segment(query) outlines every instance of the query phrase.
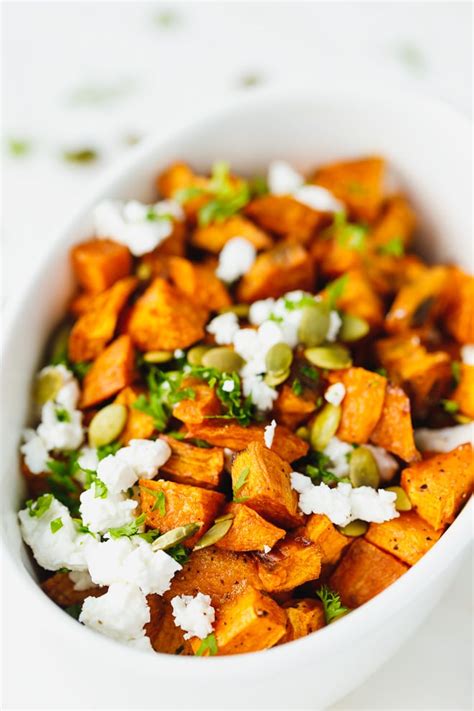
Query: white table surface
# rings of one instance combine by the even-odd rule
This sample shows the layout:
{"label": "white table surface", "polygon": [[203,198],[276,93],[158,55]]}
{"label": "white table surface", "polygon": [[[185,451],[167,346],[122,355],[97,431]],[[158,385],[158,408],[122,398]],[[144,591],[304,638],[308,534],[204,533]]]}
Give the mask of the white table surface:
{"label": "white table surface", "polygon": [[[165,130],[205,106],[213,107],[236,92],[257,91],[259,86],[306,81],[309,88],[341,79],[372,81],[412,88],[444,99],[463,112],[470,113],[471,3],[246,2],[141,3],[93,2],[31,3],[9,2],[3,8],[3,137],[30,142],[31,151],[16,158],[3,151],[3,215],[2,303],[7,306],[18,286],[26,281],[60,226],[104,167],[124,154],[130,136],[143,136],[153,130]],[[415,636],[377,673],[333,708],[349,710],[470,709],[472,704],[472,635],[469,620],[472,596],[471,567],[467,562],[457,582]],[[49,662],[41,657],[39,642],[30,633],[28,646],[24,646],[21,632],[6,613],[4,617],[4,708],[48,708],[48,689],[39,683],[24,683],[31,665],[39,681]],[[96,147],[100,159],[88,165],[74,165],[62,160],[63,150]],[[20,603],[7,593],[3,602],[13,605]]]}

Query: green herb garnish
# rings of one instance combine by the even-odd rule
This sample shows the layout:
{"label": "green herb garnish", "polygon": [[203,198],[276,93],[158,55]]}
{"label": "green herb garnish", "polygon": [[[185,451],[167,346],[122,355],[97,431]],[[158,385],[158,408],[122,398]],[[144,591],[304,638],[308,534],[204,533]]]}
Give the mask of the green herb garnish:
{"label": "green herb garnish", "polygon": [[35,501],[30,499],[31,500],[26,501],[26,507],[27,505],[29,516],[39,518],[43,516],[45,512],[49,509],[53,500],[53,494],[47,493],[37,498]]}
{"label": "green herb garnish", "polygon": [[456,414],[459,410],[459,405],[456,401],[448,399],[444,399],[442,400],[441,401],[441,405],[447,414]]}
{"label": "green herb garnish", "polygon": [[461,379],[461,365],[459,361],[453,361],[451,364],[451,372],[454,385],[457,386],[459,383]]}
{"label": "green herb garnish", "polygon": [[345,212],[335,213],[333,225],[330,229],[335,235],[338,244],[342,247],[356,251],[362,251],[365,247],[366,243],[367,229],[365,226],[348,222]]}
{"label": "green herb garnish", "polygon": [[61,518],[60,517],[55,519],[50,522],[50,528],[52,533],[54,534],[63,527],[63,523]]}
{"label": "green herb garnish", "polygon": [[202,656],[208,651],[210,656],[217,655],[218,651],[217,642],[214,633],[211,633],[201,641],[201,643],[195,654],[197,656]]}
{"label": "green herb garnish", "polygon": [[316,593],[323,605],[326,624],[329,624],[335,620],[349,612],[349,608],[342,605],[339,594],[333,591],[328,586],[322,585]]}
{"label": "green herb garnish", "polygon": [[146,517],[145,512],[132,521],[120,527],[112,528],[108,531],[111,537],[115,539],[122,537],[130,537],[137,534],[140,527],[144,524]]}
{"label": "green herb garnish", "polygon": [[239,492],[246,483],[250,472],[250,467],[244,467],[240,473],[236,482],[233,488],[233,501],[238,503],[242,503],[245,499],[240,499],[236,498],[237,493]]}
{"label": "green herb garnish", "polygon": [[69,412],[64,408],[60,408],[58,407],[56,408],[55,409],[55,415],[58,422],[67,422],[67,423],[71,422],[71,416]]}
{"label": "green herb garnish", "polygon": [[149,391],[148,395],[141,394],[133,404],[134,408],[151,416],[153,419],[155,427],[158,431],[164,431],[172,414],[172,409],[173,405],[185,399],[195,399],[195,391],[191,388],[181,388],[182,380],[184,376],[184,372],[180,371],[175,371],[165,372],[154,366],[149,369],[147,377]]}
{"label": "green herb garnish", "polygon": [[188,561],[190,553],[182,543],[181,543],[165,550],[166,553],[179,563],[183,565]]}
{"label": "green herb garnish", "polygon": [[310,477],[313,482],[318,484],[322,482],[327,485],[339,483],[340,479],[329,469],[332,463],[329,457],[320,452],[314,451],[309,455],[310,459],[310,463],[306,465],[305,474]]}
{"label": "green herb garnish", "polygon": [[115,455],[118,450],[122,448],[123,445],[119,442],[115,441],[117,442],[112,442],[106,445],[102,445],[97,448],[97,456],[99,461],[110,455]]}
{"label": "green herb garnish", "polygon": [[[211,367],[193,366],[190,371],[190,374],[207,382],[210,387],[214,388],[219,399],[224,406],[226,411],[223,415],[219,415],[219,419],[235,419],[240,424],[244,426],[248,425],[254,416],[254,408],[250,397],[243,398],[241,390],[241,379],[237,373],[225,373]],[[229,392],[223,388],[224,383],[230,380],[234,383],[233,391]]]}
{"label": "green herb garnish", "polygon": [[298,378],[295,378],[292,384],[292,389],[295,395],[300,396],[302,395],[304,390],[303,386]]}
{"label": "green herb garnish", "polygon": [[166,512],[166,499],[165,494],[163,490],[156,490],[146,487],[140,487],[147,492],[146,493],[151,495],[155,500],[151,511],[158,511],[161,516],[164,516]]}
{"label": "green herb garnish", "polygon": [[346,287],[349,275],[345,274],[331,282],[326,286],[326,290],[328,301],[329,306],[331,309],[334,308],[338,300],[342,295]]}
{"label": "green herb garnish", "polygon": [[313,366],[301,365],[299,369],[301,375],[317,383],[320,377],[319,373]]}
{"label": "green herb garnish", "polygon": [[404,256],[404,244],[403,240],[399,237],[394,237],[384,244],[379,247],[377,251],[380,254],[389,256],[400,257]]}

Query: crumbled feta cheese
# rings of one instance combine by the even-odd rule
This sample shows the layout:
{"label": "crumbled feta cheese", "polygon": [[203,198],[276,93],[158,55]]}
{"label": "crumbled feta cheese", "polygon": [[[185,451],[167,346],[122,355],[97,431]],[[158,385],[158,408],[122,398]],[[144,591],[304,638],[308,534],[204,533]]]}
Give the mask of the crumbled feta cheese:
{"label": "crumbled feta cheese", "polygon": [[26,441],[20,448],[21,453],[25,456],[25,463],[31,473],[38,474],[47,470],[47,461],[50,459],[47,448],[41,437],[37,436],[33,430],[25,430],[24,435]]}
{"label": "crumbled feta cheese", "polygon": [[143,638],[145,634],[144,627],[150,620],[150,613],[145,594],[137,587],[131,584],[123,583],[116,583],[111,585],[106,593],[99,597],[86,597],[78,620],[85,625],[119,641],[126,642]]}
{"label": "crumbled feta cheese", "polygon": [[462,444],[470,442],[474,445],[474,421],[466,424],[450,427],[438,429],[434,429],[422,428],[415,430],[415,441],[419,451],[449,452]]}
{"label": "crumbled feta cheese", "polygon": [[301,187],[304,183],[304,179],[288,162],[281,160],[274,160],[269,164],[268,171],[267,180],[270,193],[277,195],[290,195]]}
{"label": "crumbled feta cheese", "polygon": [[85,571],[72,571],[68,574],[70,579],[73,583],[73,587],[75,591],[83,591],[98,587],[92,580],[88,571],[84,570]]}
{"label": "crumbled feta cheese", "polygon": [[266,555],[267,554],[271,551],[271,547],[267,545],[264,545],[263,547],[263,551]]}
{"label": "crumbled feta cheese", "polygon": [[253,325],[259,326],[265,321],[269,319],[275,306],[275,300],[271,297],[266,299],[253,302],[250,307],[249,312],[249,322]]}
{"label": "crumbled feta cheese", "polygon": [[61,421],[58,417],[58,405],[51,401],[47,401],[42,408],[42,417],[41,422],[37,429],[37,433],[43,441],[48,451],[55,450],[72,450],[76,449],[81,445],[83,440],[82,417],[82,412],[78,411],[67,411],[69,421]]}
{"label": "crumbled feta cheese", "polygon": [[314,185],[303,185],[293,192],[293,196],[297,201],[317,211],[326,212],[340,212],[344,210],[344,206],[343,203],[336,199],[330,191],[320,186]]}
{"label": "crumbled feta cheese", "polygon": [[242,237],[233,237],[224,246],[219,255],[219,262],[216,271],[216,275],[222,280],[229,283],[235,281],[245,274],[246,274],[255,261],[257,253],[254,245],[248,240]]}
{"label": "crumbled feta cheese", "polygon": [[274,437],[277,424],[276,420],[273,419],[270,424],[265,427],[264,432],[264,441],[267,448],[271,449],[273,442]]}
{"label": "crumbled feta cheese", "polygon": [[93,483],[92,486],[80,495],[80,511],[83,522],[95,533],[101,533],[106,531],[111,528],[120,527],[131,522],[134,518],[133,510],[138,506],[136,501],[127,498],[122,494],[109,494],[104,498],[96,495],[95,485]]}
{"label": "crumbled feta cheese", "polygon": [[377,465],[379,472],[382,481],[387,482],[393,478],[399,469],[399,464],[395,457],[388,452],[384,448],[369,444],[365,444],[364,447],[370,450],[373,455]]}
{"label": "crumbled feta cheese", "polygon": [[[87,568],[85,556],[87,551],[98,543],[91,535],[78,533],[68,509],[54,497],[49,507],[41,516],[31,516],[27,508],[19,512],[19,517],[23,539],[30,547],[37,562],[44,569],[53,571],[65,568],[75,571],[85,570]],[[51,527],[51,522],[61,518],[62,526],[53,534]]]}
{"label": "crumbled feta cheese", "polygon": [[222,390],[229,393],[234,391],[235,385],[235,384],[233,380],[225,380],[222,384]]}
{"label": "crumbled feta cheese", "polygon": [[215,611],[212,605],[210,596],[198,592],[195,596],[187,595],[175,596],[171,601],[175,623],[179,627],[185,632],[184,639],[189,639],[193,637],[197,637],[203,639],[212,632],[215,619]]}
{"label": "crumbled feta cheese", "polygon": [[55,397],[55,402],[63,407],[70,412],[74,411],[78,403],[80,395],[80,389],[77,380],[73,379],[62,386]]}
{"label": "crumbled feta cheese", "polygon": [[460,351],[462,362],[467,365],[474,366],[474,344],[466,344],[462,346]]}
{"label": "crumbled feta cheese", "polygon": [[349,475],[349,455],[353,450],[353,446],[333,436],[322,453],[331,459],[331,466],[327,466],[329,471],[339,478]]}
{"label": "crumbled feta cheese", "polygon": [[399,516],[395,508],[396,494],[382,489],[376,490],[369,487],[360,487],[354,488],[349,484],[339,483],[336,488],[331,488],[324,484],[314,485],[308,477],[296,472],[291,472],[291,485],[299,494],[299,509],[306,514],[314,513],[325,514],[336,525],[344,526],[356,519],[379,523],[390,520]]}
{"label": "crumbled feta cheese", "polygon": [[324,394],[324,399],[331,404],[335,406],[339,406],[342,402],[345,396],[346,392],[346,388],[342,382],[338,382],[333,384],[328,387]]}
{"label": "crumbled feta cheese", "polygon": [[184,357],[185,356],[185,352],[184,350],[179,348],[180,349],[175,349],[173,354],[174,356],[174,358],[179,359]]}
{"label": "crumbled feta cheese", "polygon": [[160,467],[168,460],[171,455],[171,450],[168,444],[163,440],[159,439],[155,440],[135,439],[129,441],[128,446],[121,449],[114,455],[119,459],[127,463],[134,471],[137,479],[143,478],[148,479],[154,478],[157,474]]}
{"label": "crumbled feta cheese", "polygon": [[263,380],[261,376],[255,375],[250,375],[242,379],[243,394],[246,397],[250,396],[253,403],[260,411],[270,410],[272,407],[274,402],[278,396],[278,392],[273,388],[267,385]]}
{"label": "crumbled feta cheese", "polygon": [[241,372],[242,376],[247,376],[260,374],[266,372],[265,358],[268,351],[271,347],[277,343],[284,342],[283,332],[277,323],[273,321],[265,321],[256,331],[252,329],[242,329],[238,331],[234,338],[234,350],[247,361]]}
{"label": "crumbled feta cheese", "polygon": [[340,316],[337,311],[333,310],[330,313],[330,319],[328,332],[326,336],[326,340],[333,343],[336,339],[340,329],[342,325],[342,320]]}
{"label": "crumbled feta cheese", "polygon": [[232,449],[225,447],[223,452],[224,456],[224,468],[226,472],[231,473],[232,466],[235,455],[235,453]]}
{"label": "crumbled feta cheese", "polygon": [[80,454],[77,461],[79,466],[83,469],[91,470],[92,471],[96,471],[99,463],[97,449],[89,446],[85,446],[80,450]]}
{"label": "crumbled feta cheese", "polygon": [[220,345],[227,345],[232,344],[234,337],[239,330],[239,322],[235,313],[231,312],[227,312],[220,315],[211,320],[205,329],[214,336],[216,343]]}
{"label": "crumbled feta cheese", "polygon": [[108,455],[99,462],[97,469],[97,475],[102,482],[106,485],[109,494],[117,494],[128,489],[134,485],[137,480],[137,476],[134,470],[125,460],[113,455]]}

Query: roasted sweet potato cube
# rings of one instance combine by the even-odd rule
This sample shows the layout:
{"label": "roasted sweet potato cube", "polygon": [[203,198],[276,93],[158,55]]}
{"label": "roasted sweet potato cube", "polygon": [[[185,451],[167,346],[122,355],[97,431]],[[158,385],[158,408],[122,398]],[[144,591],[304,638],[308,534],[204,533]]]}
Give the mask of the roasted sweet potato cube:
{"label": "roasted sweet potato cube", "polygon": [[[264,443],[264,426],[251,424],[245,427],[233,422],[224,422],[214,421],[210,423],[204,422],[194,425],[188,425],[188,437],[194,437],[202,439],[212,445],[226,447],[235,451],[240,451],[246,448],[252,442]],[[272,451],[288,462],[294,461],[306,455],[309,445],[284,426],[277,425],[272,445]]]}
{"label": "roasted sweet potato cube", "polygon": [[159,595],[153,594],[147,596],[147,601],[150,611],[150,621],[145,627],[146,634],[150,639],[151,644],[155,652],[170,654],[190,655],[193,654],[189,641],[184,639],[184,633],[175,623],[170,602],[166,601]]}
{"label": "roasted sweet potato cube", "polygon": [[395,258],[393,256],[385,254],[372,250],[364,256],[363,262],[364,266],[364,272],[370,283],[377,293],[381,295],[391,295],[397,292],[404,285],[408,282],[415,282],[418,276],[424,274],[426,267],[417,256],[410,254]]}
{"label": "roasted sweet potato cube", "polygon": [[319,546],[300,535],[292,535],[279,542],[271,552],[258,561],[258,573],[266,591],[272,593],[279,593],[293,590],[296,587],[310,581],[317,580],[320,576],[322,555]]}
{"label": "roasted sweet potato cube", "polygon": [[178,440],[173,437],[163,435],[160,437],[168,443],[173,454],[160,469],[160,474],[165,474],[167,478],[178,483],[199,486],[208,489],[213,489],[220,486],[224,468],[224,454],[222,448],[203,448]]}
{"label": "roasted sweet potato cube", "polygon": [[465,344],[474,343],[474,277],[467,274],[456,268],[451,270],[448,281],[449,285],[449,292],[446,296],[445,315],[443,322],[451,335],[460,343]]}
{"label": "roasted sweet potato cube", "polygon": [[82,604],[87,597],[92,596],[100,596],[106,592],[107,588],[94,586],[84,590],[75,590],[75,584],[71,579],[68,573],[57,572],[41,583],[41,587],[46,594],[58,605],[62,607],[68,607],[73,605]]}
{"label": "roasted sweet potato cube", "polygon": [[127,420],[124,428],[120,436],[120,442],[126,445],[131,439],[150,439],[155,430],[155,426],[153,418],[149,415],[133,407],[133,404],[144,390],[140,388],[127,387],[119,393],[115,400],[116,403],[125,405],[128,409]]}
{"label": "roasted sweet potato cube", "polygon": [[403,195],[393,195],[386,200],[383,206],[381,214],[374,226],[371,235],[374,244],[378,246],[382,247],[395,240],[400,241],[405,248],[409,245],[415,228],[416,222],[415,214]]}
{"label": "roasted sweet potato cube", "polygon": [[389,384],[386,391],[381,415],[369,438],[372,443],[385,449],[407,462],[417,461],[420,457],[415,444],[411,419],[410,400],[400,387]]}
{"label": "roasted sweet potato cube", "polygon": [[258,442],[251,442],[247,448],[236,457],[233,463],[231,472],[234,496],[256,511],[265,518],[278,525],[285,527],[293,527],[301,523],[301,518],[298,512],[296,492],[291,488],[290,478],[291,466],[274,452]]}
{"label": "roasted sweet potato cube", "polygon": [[313,243],[311,249],[311,255],[315,260],[318,267],[318,272],[326,277],[331,279],[346,273],[351,270],[359,269],[362,263],[362,255],[360,251],[348,247],[341,243],[336,239],[324,236],[320,239],[316,239]]}
{"label": "roasted sweet potato cube", "polygon": [[137,347],[144,351],[157,350],[173,350],[189,346],[204,337],[204,326],[207,316],[207,311],[195,305],[191,304],[187,296],[161,278],[156,278],[134,305],[128,325],[128,331],[133,341]]}
{"label": "roasted sweet potato cube", "polygon": [[358,219],[370,222],[377,217],[383,199],[383,187],[384,161],[378,157],[368,157],[363,159],[333,163],[320,167],[315,174],[313,182],[324,187],[345,203],[351,215]]}
{"label": "roasted sweet potato cube", "polygon": [[237,503],[231,503],[226,509],[225,513],[233,515],[233,521],[230,529],[227,534],[216,543],[216,547],[237,552],[244,551],[261,551],[267,546],[272,549],[276,542],[285,536],[286,531],[275,526],[263,518],[255,511],[251,508],[243,504]]}
{"label": "roasted sweet potato cube", "polygon": [[224,601],[240,593],[247,583],[258,590],[263,587],[257,572],[257,565],[253,555],[222,550],[213,546],[192,553],[188,561],[172,580],[171,589],[164,594],[165,599],[170,600],[176,595],[196,595],[198,591],[210,596],[214,607],[218,609]]}
{"label": "roasted sweet potato cube", "polygon": [[85,313],[78,319],[71,330],[68,346],[68,354],[71,362],[77,362],[93,360],[100,354],[106,345],[114,336],[120,314],[137,285],[138,281],[135,277],[127,277],[114,283],[112,287],[94,297]]}
{"label": "roasted sweet potato cube", "polygon": [[415,464],[402,471],[401,483],[419,516],[427,522],[436,530],[442,529],[448,524],[452,523],[459,510],[472,492],[474,473],[473,453],[471,444],[463,444],[450,452],[438,454]]}
{"label": "roasted sweet potato cube", "polygon": [[111,397],[132,383],[134,376],[134,350],[129,336],[123,335],[116,339],[99,355],[84,378],[82,395],[80,404],[83,409],[99,403]]}
{"label": "roasted sweet potato cube", "polygon": [[80,285],[89,293],[99,293],[107,289],[118,280],[130,274],[132,266],[132,259],[129,249],[125,246],[109,239],[92,239],[74,246],[71,252],[72,264],[75,276]]}
{"label": "roasted sweet potato cube", "polygon": [[175,285],[182,293],[186,294],[191,302],[208,311],[217,311],[228,306],[232,303],[231,298],[226,288],[216,275],[214,270],[208,266],[203,264],[196,264],[186,259],[179,257],[172,257],[169,261],[169,271],[171,279]]}
{"label": "roasted sweet potato cube", "polygon": [[321,554],[321,565],[331,565],[337,563],[341,556],[342,552],[350,542],[350,539],[339,532],[327,516],[319,514],[312,514],[309,517],[303,530],[303,536],[319,546]]}
{"label": "roasted sweet potato cube", "polygon": [[[203,176],[196,175],[187,164],[178,161],[169,166],[166,170],[161,173],[157,180],[157,185],[160,195],[165,198],[176,198],[176,194],[180,191],[189,188],[195,188],[205,190],[209,187],[209,180]],[[197,213],[200,208],[209,201],[210,195],[203,193],[183,202],[183,208],[188,219],[195,219]]]}
{"label": "roasted sweet potato cube", "polygon": [[290,291],[299,289],[310,291],[314,289],[316,275],[313,262],[304,248],[298,244],[283,243],[259,255],[250,269],[243,277],[237,289],[237,297],[240,302],[251,302],[269,297],[278,297]]}
{"label": "roasted sweet potato cube", "polygon": [[293,240],[305,244],[309,241],[320,226],[326,222],[325,214],[315,210],[289,196],[269,194],[253,199],[245,209],[246,215],[256,222],[259,226],[282,237],[289,237]]}
{"label": "roasted sweet potato cube", "polygon": [[381,592],[395,581],[408,570],[408,566],[398,560],[394,557],[361,538],[357,538],[351,545],[329,580],[330,587],[339,593],[343,604],[352,609],[360,606]]}
{"label": "roasted sweet potato cube", "polygon": [[81,316],[89,310],[95,299],[97,295],[96,294],[82,291],[75,295],[69,305],[68,309],[70,313],[77,318]]}
{"label": "roasted sweet potato cube", "polygon": [[438,266],[427,270],[413,281],[403,285],[397,294],[385,319],[385,328],[390,333],[400,333],[424,324],[437,307],[437,300],[445,285],[449,273],[446,267]]}
{"label": "roasted sweet potato cube", "polygon": [[[382,301],[375,291],[368,279],[359,269],[352,269],[344,275],[344,286],[340,295],[336,300],[336,307],[351,314],[366,320],[372,326],[379,326],[383,321],[384,306]],[[326,297],[327,292],[323,291],[321,296]]]}
{"label": "roasted sweet potato cube", "polygon": [[441,531],[436,531],[413,511],[402,512],[398,518],[379,524],[371,523],[365,537],[371,543],[409,565],[414,565],[434,544],[441,537]]}
{"label": "roasted sweet potato cube", "polygon": [[280,424],[290,429],[294,429],[307,420],[316,409],[315,398],[309,389],[301,395],[297,395],[290,386],[284,384],[280,391],[274,406],[274,411],[275,417]]}
{"label": "roasted sweet potato cube", "polygon": [[451,398],[458,403],[460,412],[474,420],[474,365],[472,365],[461,363],[460,368],[460,380]]}
{"label": "roasted sweet potato cube", "polygon": [[273,246],[273,241],[271,237],[247,219],[241,215],[235,215],[224,221],[197,228],[194,232],[191,238],[191,243],[195,246],[215,254],[218,254],[229,240],[235,237],[243,237],[254,245],[257,250],[268,249]]}
{"label": "roasted sweet potato cube", "polygon": [[186,545],[192,547],[213,523],[226,498],[223,494],[198,487],[161,480],[154,481],[146,480],[140,480],[141,507],[146,516],[146,526],[157,529],[162,533],[190,523],[203,522],[200,530],[193,536],[186,540]]}
{"label": "roasted sweet potato cube", "polygon": [[337,436],[346,442],[362,444],[367,442],[381,415],[383,406],[387,381],[385,377],[371,371],[356,367],[352,367],[345,370],[330,372],[329,379],[330,383],[342,382],[347,390],[341,405],[342,409],[342,414]]}
{"label": "roasted sweet potato cube", "polygon": [[[286,615],[283,609],[273,600],[268,596],[249,586],[242,594],[226,602],[218,612],[214,631],[219,655],[224,655],[254,652],[269,648],[275,645],[286,632]],[[202,641],[194,637],[191,642],[195,654],[198,651]]]}
{"label": "roasted sweet potato cube", "polygon": [[185,256],[186,251],[187,231],[185,222],[179,221],[173,218],[173,227],[172,232],[152,253],[156,257],[176,256],[181,257]]}
{"label": "roasted sweet potato cube", "polygon": [[283,606],[287,615],[287,628],[285,636],[280,640],[280,644],[288,642],[305,636],[325,626],[325,619],[324,610],[321,602],[310,598],[287,601]]}
{"label": "roasted sweet potato cube", "polygon": [[173,412],[173,416],[190,426],[197,425],[204,422],[207,417],[213,417],[221,414],[221,403],[214,389],[205,383],[194,378],[184,378],[182,385],[183,388],[192,388],[195,397],[183,399],[174,406]]}

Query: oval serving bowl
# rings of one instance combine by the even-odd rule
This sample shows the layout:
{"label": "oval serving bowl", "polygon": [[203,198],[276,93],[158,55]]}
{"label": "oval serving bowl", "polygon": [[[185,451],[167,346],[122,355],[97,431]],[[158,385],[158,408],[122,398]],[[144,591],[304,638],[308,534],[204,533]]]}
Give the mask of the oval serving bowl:
{"label": "oval serving bowl", "polygon": [[29,683],[35,689],[54,689],[54,707],[125,708],[324,708],[357,686],[390,657],[428,615],[455,576],[471,536],[472,502],[467,505],[438,543],[395,584],[344,619],[300,640],[257,654],[202,659],[148,654],[120,645],[77,624],[44,595],[35,580],[35,572],[23,546],[16,517],[24,492],[18,470],[18,445],[22,428],[27,421],[30,387],[49,334],[61,317],[73,287],[68,255],[70,246],[91,234],[90,209],[103,197],[153,199],[155,175],[174,159],[184,159],[198,169],[208,168],[215,160],[226,159],[236,171],[251,174],[265,169],[271,159],[284,158],[303,171],[326,161],[377,153],[386,157],[396,180],[409,196],[422,222],[417,248],[428,259],[457,263],[472,272],[470,206],[471,197],[470,126],[468,120],[441,104],[404,93],[334,87],[327,91],[287,90],[253,93],[167,136],[158,135],[145,141],[103,177],[79,212],[60,233],[35,276],[10,307],[4,329],[2,407],[3,458],[2,519],[4,551],[4,575],[9,599],[15,599],[15,608],[10,610],[25,663],[29,666]]}

